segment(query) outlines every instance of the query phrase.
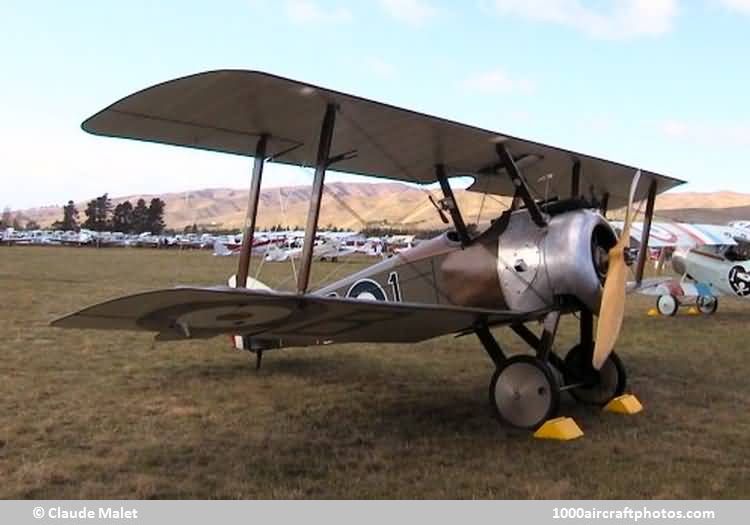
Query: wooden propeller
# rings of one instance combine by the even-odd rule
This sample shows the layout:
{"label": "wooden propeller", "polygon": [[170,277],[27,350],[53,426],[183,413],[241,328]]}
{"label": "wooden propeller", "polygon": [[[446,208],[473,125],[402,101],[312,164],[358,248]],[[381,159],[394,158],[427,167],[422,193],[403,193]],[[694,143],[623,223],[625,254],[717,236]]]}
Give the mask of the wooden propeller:
{"label": "wooden propeller", "polygon": [[625,220],[620,237],[616,245],[609,250],[609,264],[603,290],[592,363],[596,370],[600,369],[614,348],[620,332],[624,315],[628,269],[626,264],[625,251],[629,245],[631,224],[635,214],[633,207],[636,192],[641,173],[638,169],[631,184]]}

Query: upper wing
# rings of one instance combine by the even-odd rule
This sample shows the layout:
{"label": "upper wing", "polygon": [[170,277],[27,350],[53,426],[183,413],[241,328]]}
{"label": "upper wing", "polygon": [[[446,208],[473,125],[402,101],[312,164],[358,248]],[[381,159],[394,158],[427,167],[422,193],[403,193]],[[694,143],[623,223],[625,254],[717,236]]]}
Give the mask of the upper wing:
{"label": "upper wing", "polygon": [[414,342],[469,329],[480,319],[492,324],[517,322],[540,317],[544,312],[526,315],[513,312],[444,306],[359,300],[222,287],[206,288],[180,287],[131,295],[92,306],[54,321],[55,327],[127,330],[142,330],[158,332],[160,339],[203,338],[224,334],[249,335],[264,341],[273,341],[276,346],[305,346],[338,342]]}
{"label": "upper wing", "polygon": [[[221,70],[196,74],[157,85],[127,96],[83,122],[83,129],[95,134],[158,142],[250,156],[254,155],[256,140],[263,134],[268,135],[267,154],[276,162],[308,166],[315,164],[321,122],[327,104],[336,104],[338,108],[332,145],[332,155],[355,151],[357,156],[339,161],[333,166],[340,171],[420,183],[435,183],[435,164],[444,164],[449,174],[476,174],[498,163],[494,144],[504,140],[522,168],[533,191],[540,196],[547,195],[548,184],[554,193],[567,196],[570,191],[574,162],[580,163],[580,189],[595,191],[599,197],[608,192],[610,209],[626,205],[634,168],[594,157],[423,114],[260,72],[235,70]],[[501,171],[476,176],[470,190],[512,196],[516,188]],[[643,170],[642,177],[657,180],[660,193],[683,182]],[[649,184],[645,180],[636,196],[639,200],[645,197]]]}
{"label": "upper wing", "polygon": [[[648,243],[651,248],[676,247],[687,248],[699,246],[714,245],[732,245],[736,244],[734,237],[735,233],[733,228],[728,226],[700,224],[653,222]],[[643,223],[635,222],[631,225],[631,237],[640,242],[643,229]],[[613,226],[621,230],[623,225],[621,221],[612,221]]]}

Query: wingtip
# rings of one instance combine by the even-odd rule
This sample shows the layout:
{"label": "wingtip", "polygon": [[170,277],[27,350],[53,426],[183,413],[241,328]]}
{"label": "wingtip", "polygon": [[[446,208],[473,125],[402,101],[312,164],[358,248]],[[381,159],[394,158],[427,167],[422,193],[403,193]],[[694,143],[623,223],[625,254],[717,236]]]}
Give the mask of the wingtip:
{"label": "wingtip", "polygon": [[77,314],[68,314],[63,316],[52,319],[49,323],[49,327],[60,328],[66,328],[66,322]]}

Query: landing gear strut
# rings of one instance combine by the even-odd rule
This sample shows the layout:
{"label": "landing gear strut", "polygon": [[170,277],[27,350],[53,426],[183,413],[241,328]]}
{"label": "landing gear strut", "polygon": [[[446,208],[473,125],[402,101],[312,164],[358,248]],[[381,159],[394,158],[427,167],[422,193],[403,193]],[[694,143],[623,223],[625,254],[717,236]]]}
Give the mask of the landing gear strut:
{"label": "landing gear strut", "polygon": [[562,392],[568,391],[575,400],[583,404],[598,406],[604,406],[612,399],[622,394],[626,386],[626,371],[621,361],[615,353],[611,353],[600,370],[595,370],[592,365],[593,347],[593,313],[584,309],[580,314],[580,342],[568,352],[564,360],[555,354],[552,349],[560,316],[560,312],[552,312],[545,317],[541,337],[535,334],[524,324],[511,325],[513,331],[535,350],[536,356],[524,355],[506,356],[486,325],[480,325],[474,329],[496,367],[490,383],[489,396],[493,412],[502,423],[521,429],[532,430],[539,428],[544,422],[556,416]]}

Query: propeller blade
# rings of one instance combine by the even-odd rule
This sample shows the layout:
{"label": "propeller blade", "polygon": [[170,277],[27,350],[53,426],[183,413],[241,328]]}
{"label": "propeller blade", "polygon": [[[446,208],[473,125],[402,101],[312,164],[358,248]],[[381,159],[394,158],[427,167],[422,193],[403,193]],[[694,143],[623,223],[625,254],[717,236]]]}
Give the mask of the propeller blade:
{"label": "propeller blade", "polygon": [[629,245],[631,225],[635,214],[633,206],[641,173],[638,169],[631,184],[629,198],[624,225],[619,239],[615,246],[609,250],[609,267],[604,285],[595,342],[592,364],[595,369],[600,369],[614,348],[620,332],[624,315],[628,269],[626,264],[625,251]]}

